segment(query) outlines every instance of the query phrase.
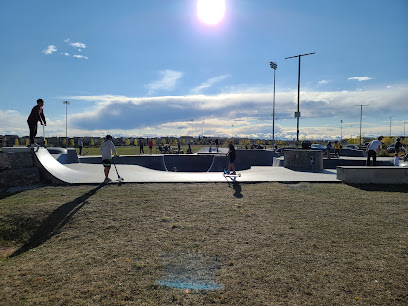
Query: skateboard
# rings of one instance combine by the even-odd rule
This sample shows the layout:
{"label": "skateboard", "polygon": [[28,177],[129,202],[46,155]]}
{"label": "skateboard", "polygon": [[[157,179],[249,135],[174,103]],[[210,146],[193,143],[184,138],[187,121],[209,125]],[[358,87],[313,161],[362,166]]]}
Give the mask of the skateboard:
{"label": "skateboard", "polygon": [[241,174],[240,173],[232,174],[224,173],[224,175],[223,173],[224,177],[233,177],[231,178],[241,177]]}

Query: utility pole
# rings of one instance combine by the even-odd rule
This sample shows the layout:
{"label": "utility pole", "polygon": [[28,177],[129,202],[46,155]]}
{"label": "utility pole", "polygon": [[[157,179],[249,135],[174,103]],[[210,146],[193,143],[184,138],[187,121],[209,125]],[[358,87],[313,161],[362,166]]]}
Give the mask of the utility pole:
{"label": "utility pole", "polygon": [[67,130],[67,106],[71,104],[70,103],[69,101],[63,101],[62,103],[66,105],[66,148],[68,147],[68,143]]}
{"label": "utility pole", "polygon": [[295,112],[295,116],[297,119],[297,142],[296,144],[298,148],[299,138],[299,127],[300,109],[300,75],[301,61],[301,57],[304,56],[315,54],[315,52],[312,53],[304,54],[303,54],[285,58],[285,59],[296,58],[296,57],[299,58],[298,71],[298,97],[297,108],[297,112]]}
{"label": "utility pole", "polygon": [[389,116],[390,120],[390,137],[392,137],[392,130],[391,132],[392,126],[392,117],[396,117],[394,116]]}
{"label": "utility pole", "polygon": [[362,110],[363,106],[369,106],[367,105],[354,105],[356,106],[360,106],[361,109],[360,114],[360,149],[362,145],[362,133],[361,135],[362,127]]}
{"label": "utility pole", "polygon": [[274,71],[274,84],[273,101],[273,115],[272,113],[273,118],[273,122],[272,137],[272,148],[276,147],[275,146],[275,138],[274,140],[275,132],[275,97],[275,73],[277,68],[277,64],[274,62],[270,62],[270,66]]}

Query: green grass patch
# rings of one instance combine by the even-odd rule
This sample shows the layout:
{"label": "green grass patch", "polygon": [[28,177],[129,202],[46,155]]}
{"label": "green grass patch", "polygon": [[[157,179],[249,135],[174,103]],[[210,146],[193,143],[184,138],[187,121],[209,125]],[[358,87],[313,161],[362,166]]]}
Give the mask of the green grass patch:
{"label": "green grass patch", "polygon": [[[0,262],[0,296],[4,305],[38,304],[187,305],[225,304],[230,305],[272,305],[279,304],[302,305],[339,305],[360,303],[366,305],[406,305],[408,301],[407,286],[408,230],[406,224],[408,216],[407,192],[394,187],[350,186],[343,184],[288,184],[272,183],[231,185],[218,183],[214,184],[130,184],[101,186],[44,187],[7,196],[0,200],[0,250],[3,256]],[[197,259],[205,262],[213,260],[218,264],[209,268],[221,290],[184,290],[157,285],[157,281],[166,276],[166,263],[185,265],[180,273],[190,270],[188,264]]]}

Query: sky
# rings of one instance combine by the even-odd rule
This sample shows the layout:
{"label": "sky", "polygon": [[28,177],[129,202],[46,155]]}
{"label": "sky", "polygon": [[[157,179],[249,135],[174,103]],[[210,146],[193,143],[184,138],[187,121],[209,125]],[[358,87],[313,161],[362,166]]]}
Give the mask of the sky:
{"label": "sky", "polygon": [[[299,139],[335,139],[357,137],[360,133],[360,117],[362,113],[361,134],[366,137],[391,136],[408,134],[408,2],[404,0],[310,0],[207,0],[202,4],[195,0],[157,0],[141,1],[69,0],[1,0],[0,8],[0,134],[28,135],[27,117],[39,97],[45,101],[44,110],[47,121],[45,136],[65,136],[67,123],[69,137],[110,135],[128,137],[191,136],[272,138],[274,82],[275,78],[275,139],[296,139],[296,122],[299,58],[284,58],[316,52],[301,58]],[[209,2],[221,5],[207,11],[201,7]],[[277,64],[276,72],[270,66],[271,60]]]}

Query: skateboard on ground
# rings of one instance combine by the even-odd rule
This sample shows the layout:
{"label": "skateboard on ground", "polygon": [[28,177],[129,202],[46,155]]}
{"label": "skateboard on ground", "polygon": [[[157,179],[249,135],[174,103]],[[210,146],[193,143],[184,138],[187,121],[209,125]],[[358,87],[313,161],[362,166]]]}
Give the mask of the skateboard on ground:
{"label": "skateboard on ground", "polygon": [[241,177],[241,173],[234,173],[236,174],[228,173],[225,172],[223,173],[224,177],[233,177],[231,178]]}

